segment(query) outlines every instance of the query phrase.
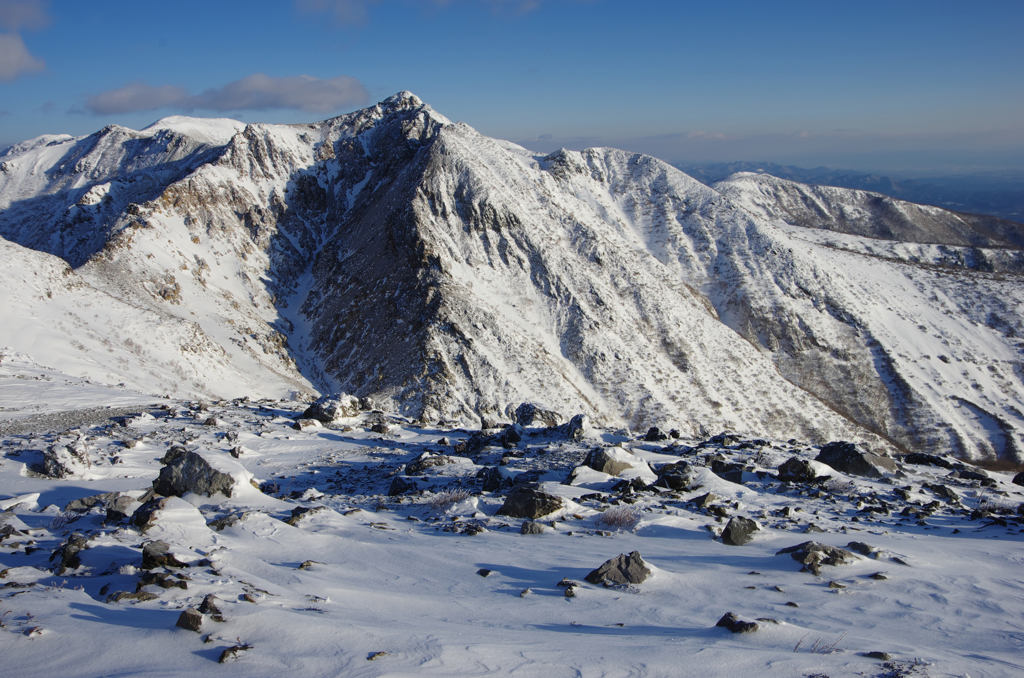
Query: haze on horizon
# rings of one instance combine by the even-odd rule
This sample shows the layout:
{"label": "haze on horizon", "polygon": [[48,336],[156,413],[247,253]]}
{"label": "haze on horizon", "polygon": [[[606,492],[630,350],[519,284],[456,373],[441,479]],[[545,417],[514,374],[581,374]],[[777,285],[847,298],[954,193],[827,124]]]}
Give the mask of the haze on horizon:
{"label": "haze on horizon", "polygon": [[283,123],[319,120],[369,105],[401,90],[412,91],[444,115],[465,121],[486,135],[510,140],[537,151],[604,145],[647,153],[674,163],[757,161],[893,172],[1024,171],[1024,45],[1017,36],[1024,19],[1024,2],[994,1],[978,4],[908,0],[900,3],[734,2],[727,5],[656,0],[628,3],[612,0],[311,0],[202,3],[188,0],[165,6],[105,0],[88,3],[0,0],[0,147],[43,134],[89,134],[111,123],[139,129],[162,117],[178,114]]}

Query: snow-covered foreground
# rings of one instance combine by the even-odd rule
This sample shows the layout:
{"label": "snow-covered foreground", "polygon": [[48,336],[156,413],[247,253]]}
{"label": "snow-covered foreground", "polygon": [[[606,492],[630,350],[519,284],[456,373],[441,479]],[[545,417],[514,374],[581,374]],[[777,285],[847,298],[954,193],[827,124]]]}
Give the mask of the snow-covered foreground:
{"label": "snow-covered foreground", "polygon": [[[0,363],[2,453],[0,466],[0,647],[4,676],[175,676],[180,675],[435,676],[1019,676],[1024,674],[1024,581],[1020,505],[1024,491],[1008,474],[905,463],[876,481],[816,466],[830,481],[780,483],[775,469],[792,456],[811,459],[819,450],[800,443],[718,437],[702,442],[593,429],[574,442],[563,429],[528,427],[518,443],[472,437],[468,431],[414,428],[399,417],[367,411],[328,427],[292,428],[305,406],[291,401],[181,403],[99,386],[36,368],[23,356]],[[170,496],[146,524],[138,510],[172,447],[182,446],[231,479],[231,494]],[[538,519],[542,534],[519,534],[523,520],[497,514],[517,479],[562,499],[562,508]],[[858,541],[874,549],[812,575],[781,550],[810,540],[841,548]],[[642,583],[604,587],[583,580],[607,559],[638,550],[653,574]],[[734,515],[752,518],[760,528],[746,545],[731,546],[716,538]],[[628,466],[617,478],[580,465],[595,447]],[[648,484],[679,460],[691,464],[686,486],[675,490]],[[143,546],[165,541],[174,560],[143,571]],[[759,625],[755,633],[734,633],[715,625],[728,611]],[[199,632],[175,626],[185,609],[200,608],[209,593]],[[46,450],[67,462],[63,480],[40,474]],[[70,501],[114,491],[91,509]],[[44,402],[40,413],[14,405]],[[561,579],[577,582],[567,598]]]}

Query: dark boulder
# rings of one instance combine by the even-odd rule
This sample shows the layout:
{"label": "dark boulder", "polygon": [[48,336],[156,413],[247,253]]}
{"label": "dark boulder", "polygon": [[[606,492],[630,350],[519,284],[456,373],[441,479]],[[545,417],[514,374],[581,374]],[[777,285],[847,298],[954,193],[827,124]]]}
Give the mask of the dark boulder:
{"label": "dark boulder", "polygon": [[562,415],[557,412],[545,408],[535,403],[523,403],[515,410],[514,421],[521,426],[525,427],[534,426],[539,424],[551,428],[557,427],[561,424],[563,419]]}
{"label": "dark boulder", "polygon": [[1024,470],[1015,476],[1014,477],[1011,482],[1016,485],[1020,486],[1024,486]]}
{"label": "dark boulder", "polygon": [[88,539],[80,533],[75,532],[59,547],[53,553],[50,558],[51,561],[60,555],[60,563],[55,567],[54,574],[61,577],[67,570],[74,570],[81,566],[80,556],[80,552],[88,548]]}
{"label": "dark boulder", "polygon": [[512,479],[507,477],[502,474],[499,467],[483,467],[477,473],[476,478],[482,481],[481,490],[488,492],[494,492],[506,489],[512,486]]}
{"label": "dark boulder", "polygon": [[842,441],[837,441],[824,446],[815,460],[825,464],[838,471],[844,473],[872,478],[880,478],[886,473],[894,473],[898,470],[894,461],[890,458],[881,456],[870,452],[853,443]]}
{"label": "dark boulder", "polygon": [[562,508],[564,504],[560,498],[532,487],[520,486],[510,492],[502,506],[498,511],[498,515],[505,515],[515,518],[535,519],[552,513]]}
{"label": "dark boulder", "polygon": [[[614,476],[618,476],[622,472],[633,467],[632,465],[626,462],[615,458],[615,455],[606,448],[595,448],[589,452],[583,463],[586,466],[600,472]],[[613,448],[624,452],[626,451],[622,448]]]}
{"label": "dark boulder", "polygon": [[520,534],[525,535],[534,535],[543,534],[543,526],[537,522],[529,521],[523,521],[520,531]]}
{"label": "dark boulder", "polygon": [[724,480],[737,484],[742,484],[743,480],[743,473],[745,468],[743,464],[726,462],[721,460],[713,460],[711,466],[712,472]]}
{"label": "dark boulder", "polygon": [[360,404],[358,398],[342,393],[323,395],[312,403],[301,415],[301,419],[315,419],[326,424],[332,423],[339,419],[359,416]]}
{"label": "dark boulder", "polygon": [[203,615],[197,610],[193,608],[188,608],[181,613],[176,623],[177,627],[196,632],[200,632],[203,620]]}
{"label": "dark boulder", "polygon": [[565,427],[565,434],[568,439],[574,441],[580,441],[586,434],[590,427],[589,417],[584,414],[576,414]]}
{"label": "dark boulder", "polygon": [[900,458],[901,461],[908,464],[934,466],[949,469],[953,469],[954,464],[940,456],[923,453],[910,453]]}
{"label": "dark boulder", "polygon": [[156,519],[156,512],[165,508],[169,500],[165,497],[158,497],[150,500],[142,504],[132,515],[129,523],[144,533],[147,529],[153,525]]}
{"label": "dark boulder", "polygon": [[416,475],[420,474],[426,469],[434,467],[446,465],[454,463],[451,457],[444,455],[422,455],[406,467],[406,473],[409,475]]}
{"label": "dark boulder", "polygon": [[207,460],[197,453],[189,451],[184,455],[180,456],[162,468],[158,477],[153,483],[154,492],[166,496],[182,496],[190,492],[211,497],[219,492],[231,498],[236,479],[230,475],[214,469]]}
{"label": "dark boulder", "polygon": [[417,490],[418,488],[414,480],[400,476],[395,476],[392,481],[389,488],[388,493],[389,496],[397,496],[409,493]]}
{"label": "dark boulder", "polygon": [[657,470],[658,479],[653,483],[657,486],[675,490],[685,490],[695,479],[697,472],[688,462],[677,462],[676,463],[664,465]]}
{"label": "dark boulder", "polygon": [[517,423],[507,426],[498,437],[501,444],[505,449],[513,447],[518,443],[522,441],[526,435],[525,429]]}
{"label": "dark boulder", "polygon": [[809,571],[816,575],[820,575],[820,566],[825,565],[836,566],[853,562],[858,558],[854,553],[845,549],[822,544],[814,541],[808,541],[785,549],[779,550],[776,555],[790,554],[793,559],[803,564],[803,570]]}
{"label": "dark boulder", "polygon": [[643,439],[645,442],[660,442],[668,439],[668,436],[660,431],[659,427],[650,427]]}
{"label": "dark boulder", "polygon": [[170,551],[170,545],[163,541],[150,541],[143,546],[141,570],[149,570],[161,567],[167,567],[180,568],[189,567],[186,563],[179,561]]}
{"label": "dark boulder", "polygon": [[782,464],[778,468],[778,480],[785,482],[798,482],[803,483],[812,482],[816,479],[817,474],[813,466],[808,460],[799,458],[794,456]]}
{"label": "dark boulder", "polygon": [[722,542],[727,545],[738,546],[748,543],[753,539],[753,533],[759,530],[758,525],[752,520],[744,517],[736,516],[729,520],[722,534]]}
{"label": "dark boulder", "polygon": [[716,627],[720,627],[728,629],[733,633],[748,633],[757,631],[760,625],[755,622],[745,621],[738,617],[735,613],[728,612],[716,623]]}
{"label": "dark boulder", "polygon": [[593,584],[639,584],[646,580],[652,573],[638,551],[634,551],[627,555],[622,554],[607,561],[598,568],[586,575],[585,580]]}
{"label": "dark boulder", "polygon": [[105,507],[109,501],[116,499],[122,493],[116,492],[109,492],[98,494],[79,499],[74,500],[65,505],[64,510],[81,512],[88,511],[96,507]]}

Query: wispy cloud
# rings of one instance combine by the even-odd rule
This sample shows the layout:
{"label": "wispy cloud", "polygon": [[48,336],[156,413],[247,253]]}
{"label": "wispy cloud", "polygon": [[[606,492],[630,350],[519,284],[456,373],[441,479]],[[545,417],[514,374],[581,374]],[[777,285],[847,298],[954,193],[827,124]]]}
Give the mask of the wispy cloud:
{"label": "wispy cloud", "polygon": [[[368,23],[370,16],[370,7],[385,2],[385,0],[294,0],[296,9],[301,13],[314,14],[328,13],[332,15],[336,24],[341,26],[362,25]],[[406,5],[418,5],[424,8],[444,8],[459,4],[475,4],[489,6],[497,14],[519,15],[528,13],[540,7],[543,0],[404,0]],[[592,0],[573,0],[577,2],[589,2]]]}
{"label": "wispy cloud", "polygon": [[134,82],[117,89],[90,96],[85,103],[86,110],[96,114],[113,114],[146,111],[168,108],[190,111],[197,109],[223,112],[249,110],[295,109],[315,113],[324,113],[366,103],[369,97],[367,90],[358,79],[347,76],[324,79],[307,76],[274,77],[257,73],[219,87],[206,90],[197,95],[189,94],[183,87],[171,85],[153,86],[143,82]]}
{"label": "wispy cloud", "polygon": [[38,0],[0,0],[0,28],[9,31],[18,32],[24,29],[36,30],[48,26],[51,20],[47,10],[48,3]]}
{"label": "wispy cloud", "polygon": [[29,53],[20,35],[16,33],[0,33],[0,81],[11,81],[24,74],[42,71],[45,67],[45,62]]}
{"label": "wispy cloud", "polygon": [[0,33],[0,81],[11,81],[22,75],[41,71],[45,69],[45,61],[36,57],[29,52],[19,32],[25,29],[33,30],[43,28],[51,22],[47,10],[47,4],[41,0],[0,0],[0,28],[7,32]]}

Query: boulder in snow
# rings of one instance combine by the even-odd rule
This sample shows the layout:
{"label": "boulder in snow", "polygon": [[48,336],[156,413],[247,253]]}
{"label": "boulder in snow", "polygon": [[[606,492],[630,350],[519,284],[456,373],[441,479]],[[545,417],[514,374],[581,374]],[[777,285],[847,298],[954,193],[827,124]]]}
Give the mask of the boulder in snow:
{"label": "boulder in snow", "polygon": [[727,545],[739,546],[750,542],[753,538],[752,534],[760,529],[754,521],[746,517],[735,516],[729,520],[722,534],[722,542]]}
{"label": "boulder in snow", "polygon": [[852,552],[842,548],[826,545],[811,540],[779,551],[775,555],[790,554],[792,558],[805,565],[803,570],[809,571],[816,575],[820,575],[820,566],[825,565],[835,566],[854,562],[858,557]]}
{"label": "boulder in snow", "polygon": [[154,490],[159,494],[166,496],[182,496],[190,492],[211,497],[215,494],[221,493],[228,497],[232,496],[235,480],[230,474],[217,470],[200,454],[190,451],[183,455],[179,456],[162,468],[158,477],[153,483]]}
{"label": "boulder in snow", "polygon": [[562,415],[555,411],[546,408],[535,403],[522,403],[515,411],[514,418],[514,422],[524,427],[540,425],[551,428],[559,426],[563,419]]}
{"label": "boulder in snow", "polygon": [[315,419],[326,424],[330,424],[340,419],[355,417],[360,413],[360,402],[356,397],[341,393],[326,394],[315,401],[303,412],[301,419]]}
{"label": "boulder in snow", "polygon": [[532,487],[521,486],[512,490],[497,513],[515,518],[522,518],[535,519],[552,513],[562,508],[564,504],[561,498]]}
{"label": "boulder in snow", "polygon": [[898,469],[893,459],[872,453],[853,443],[842,441],[826,444],[821,450],[815,461],[821,462],[842,473],[873,478],[880,478],[886,473],[895,473]]}
{"label": "boulder in snow", "polygon": [[586,575],[585,580],[593,584],[605,584],[606,582],[614,584],[639,584],[646,580],[652,573],[638,551],[634,551],[627,555],[622,554],[607,561],[598,568]]}

